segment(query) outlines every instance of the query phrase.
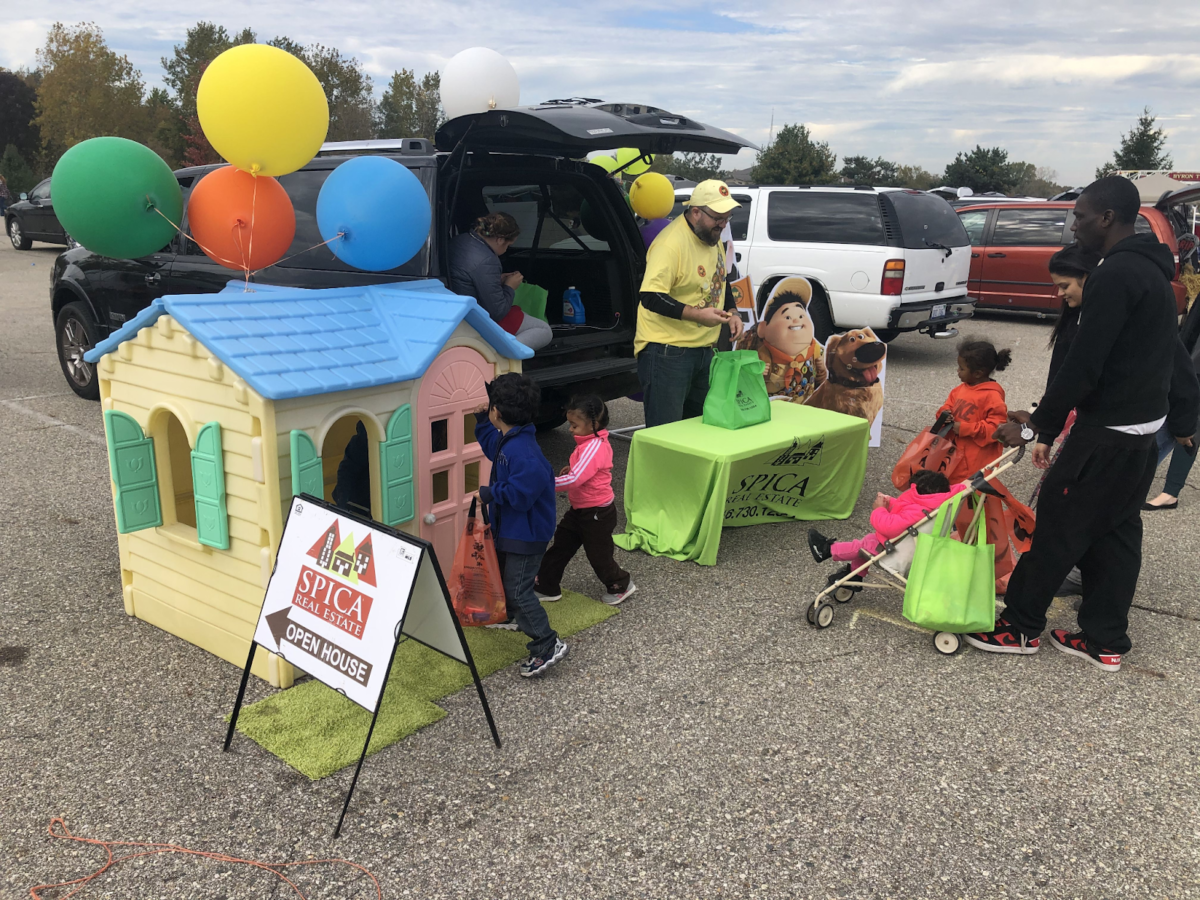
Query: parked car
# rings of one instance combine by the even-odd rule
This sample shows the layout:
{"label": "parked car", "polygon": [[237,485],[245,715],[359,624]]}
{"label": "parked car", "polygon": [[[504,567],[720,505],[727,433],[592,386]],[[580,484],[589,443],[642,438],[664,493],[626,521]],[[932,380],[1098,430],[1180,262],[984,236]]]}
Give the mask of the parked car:
{"label": "parked car", "polygon": [[51,179],[40,181],[29,193],[20,193],[18,201],[8,206],[4,216],[6,232],[14,248],[18,250],[29,250],[35,240],[49,243],[69,245],[70,240],[55,215],[51,195]]}
{"label": "parked car", "polygon": [[[573,392],[594,391],[609,399],[640,391],[633,351],[639,288],[645,265],[645,247],[620,187],[599,167],[581,160],[591,151],[633,146],[652,153],[683,152],[732,153],[751,145],[737,136],[652,107],[579,101],[562,101],[455,118],[436,134],[436,148],[420,139],[329,144],[303,169],[279,178],[296,210],[296,239],[281,262],[251,276],[250,282],[315,288],[364,285],[435,277],[448,281],[447,245],[452,235],[471,228],[477,217],[492,211],[508,211],[521,225],[521,235],[503,259],[504,265],[550,293],[547,314],[555,339],[523,365],[543,390],[542,422],[560,422],[563,404]],[[60,255],[52,272],[51,307],[60,361],[69,385],[80,397],[98,397],[97,378],[82,354],[161,295],[219,291],[241,275],[208,259],[193,242],[178,237],[158,253],[132,260],[105,259],[80,247]],[[352,269],[323,247],[314,216],[318,193],[330,172],[351,157],[365,153],[386,155],[409,167],[427,189],[435,213],[429,239],[419,254],[397,269],[379,274]],[[587,318],[585,325],[563,325],[561,296],[572,285],[580,291]],[[185,194],[214,166],[178,170],[175,174]]]}
{"label": "parked car", "polygon": [[[1041,316],[1056,315],[1061,307],[1047,268],[1050,256],[1073,241],[1074,202],[1045,202],[1018,205],[989,203],[960,208],[957,213],[971,241],[969,293],[976,300],[978,309],[998,309],[1034,312]],[[1142,205],[1135,227],[1138,233],[1153,234],[1171,249],[1176,261],[1176,274],[1172,284],[1180,313],[1186,309],[1186,290],[1179,280],[1179,233],[1188,234],[1187,222],[1168,209]]]}
{"label": "parked car", "polygon": [[[974,301],[967,296],[970,242],[952,208],[944,199],[929,193],[893,188],[761,185],[731,188],[731,194],[741,205],[730,222],[739,274],[750,276],[757,311],[760,315],[773,286],[785,277],[802,275],[815,287],[809,310],[819,340],[838,330],[869,326],[885,341],[905,331],[923,331],[939,337],[953,335],[952,324],[973,315]],[[676,190],[676,216],[692,191]]]}

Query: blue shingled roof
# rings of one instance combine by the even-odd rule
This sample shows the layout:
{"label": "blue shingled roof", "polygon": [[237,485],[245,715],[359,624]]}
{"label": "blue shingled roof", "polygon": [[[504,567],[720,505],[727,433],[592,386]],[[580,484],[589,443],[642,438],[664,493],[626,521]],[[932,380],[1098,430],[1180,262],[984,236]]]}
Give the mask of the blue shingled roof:
{"label": "blue shingled roof", "polygon": [[246,294],[242,282],[232,282],[221,293],[164,297],[158,299],[84,356],[94,363],[164,315],[169,315],[259,394],[271,400],[307,396],[408,381],[423,375],[460,322],[466,320],[500,355],[524,360],[534,353],[498,326],[472,298],[451,293],[436,279],[396,284],[315,290],[256,285]]}

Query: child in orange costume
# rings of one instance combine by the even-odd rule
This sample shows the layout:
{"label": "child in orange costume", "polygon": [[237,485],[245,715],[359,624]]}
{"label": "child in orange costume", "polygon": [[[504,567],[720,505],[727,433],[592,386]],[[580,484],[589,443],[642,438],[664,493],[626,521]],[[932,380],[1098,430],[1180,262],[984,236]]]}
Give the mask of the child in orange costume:
{"label": "child in orange costume", "polygon": [[998,351],[990,341],[967,339],[958,345],[958,375],[962,383],[951,391],[947,400],[937,412],[938,417],[947,412],[954,420],[953,429],[958,452],[951,470],[945,473],[952,484],[965,480],[1002,454],[1004,447],[992,437],[996,429],[1008,420],[1004,389],[991,378],[994,371],[1003,371],[1011,361],[1011,352],[1007,349]]}

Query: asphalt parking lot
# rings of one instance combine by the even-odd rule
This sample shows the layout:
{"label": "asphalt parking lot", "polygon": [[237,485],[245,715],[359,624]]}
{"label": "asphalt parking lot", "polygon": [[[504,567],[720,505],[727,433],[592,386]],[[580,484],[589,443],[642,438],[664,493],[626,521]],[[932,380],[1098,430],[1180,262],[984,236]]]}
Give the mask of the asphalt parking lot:
{"label": "asphalt parking lot", "polygon": [[[570,657],[542,680],[522,680],[513,665],[485,682],[505,746],[493,748],[473,691],[446,699],[447,718],[368,759],[340,841],[329,837],[351,773],[311,782],[242,736],[228,755],[219,751],[241,670],[124,613],[100,407],[70,394],[56,360],[46,287],[57,247],[18,253],[5,242],[0,249],[0,541],[5,557],[0,593],[0,833],[0,883],[4,897],[25,897],[32,885],[83,876],[104,863],[103,849],[54,841],[45,830],[60,815],[77,835],[108,840],[157,841],[268,862],[343,856],[374,872],[386,897],[490,898],[1171,898],[1200,897],[1200,614],[1194,562],[1200,555],[1200,495],[1189,485],[1177,511],[1146,516],[1145,561],[1130,625],[1135,648],[1115,676],[1048,649],[1029,658],[994,658],[969,650],[947,659],[901,618],[898,594],[860,595],[822,632],[805,623],[804,608],[828,574],[808,556],[802,522],[726,530],[716,568],[617,552],[640,588],[618,616],[575,637]],[[883,448],[871,451],[862,503],[849,521],[828,527],[837,536],[861,536],[875,490],[891,490],[888,475],[901,450],[956,384],[954,343],[906,334],[889,346]],[[252,898],[296,896],[263,871],[194,857],[158,856],[127,863],[84,888],[81,898]],[[1046,374],[1048,323],[991,316],[963,329],[1013,349],[1015,364],[999,376],[1013,409],[1037,400]],[[369,878],[332,865],[294,872],[306,896],[350,900],[377,896]],[[598,586],[580,553],[563,585],[597,597]],[[542,446],[556,467],[565,463],[573,442],[564,429],[546,436]],[[1035,471],[1027,461],[1006,482],[1018,497],[1029,497]],[[626,400],[613,405],[614,428],[640,421],[640,406]],[[1051,626],[1072,624],[1070,606],[1056,600]],[[618,497],[629,445],[616,442]]]}

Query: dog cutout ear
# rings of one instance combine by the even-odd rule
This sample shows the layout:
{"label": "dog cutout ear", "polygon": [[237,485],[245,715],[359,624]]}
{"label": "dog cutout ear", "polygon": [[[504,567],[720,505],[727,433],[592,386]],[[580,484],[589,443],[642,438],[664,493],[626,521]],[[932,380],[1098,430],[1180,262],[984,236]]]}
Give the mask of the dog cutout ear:
{"label": "dog cutout ear", "polygon": [[824,350],[827,357],[835,353],[838,346],[845,336],[844,334],[831,334],[827,339]]}

